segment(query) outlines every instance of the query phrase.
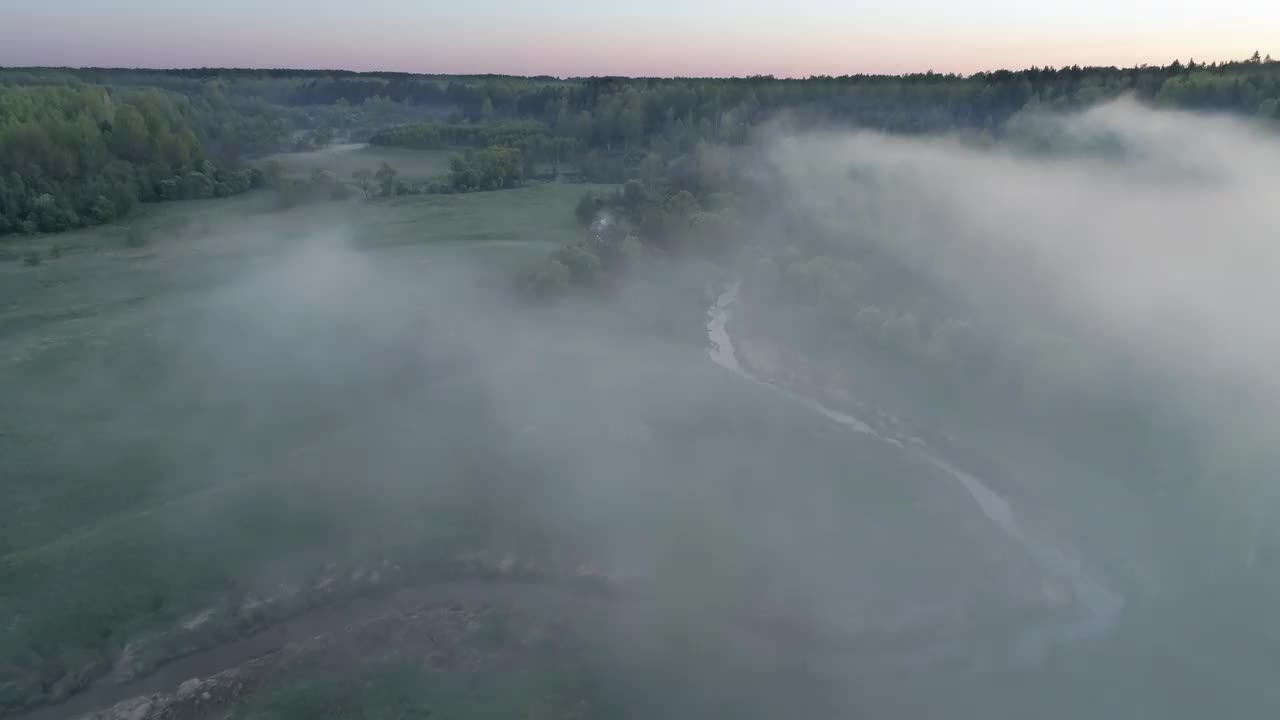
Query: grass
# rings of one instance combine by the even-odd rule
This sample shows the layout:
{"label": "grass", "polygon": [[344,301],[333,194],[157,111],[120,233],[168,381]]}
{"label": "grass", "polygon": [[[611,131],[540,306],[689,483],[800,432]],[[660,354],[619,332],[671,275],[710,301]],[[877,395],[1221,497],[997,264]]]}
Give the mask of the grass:
{"label": "grass", "polygon": [[[132,223],[150,238],[145,248],[127,248],[124,227],[99,228],[47,238],[42,243],[64,247],[65,256],[33,268],[17,263],[0,263],[0,386],[8,405],[0,420],[0,477],[6,478],[7,501],[0,510],[0,550],[11,553],[112,521],[118,512],[136,508],[146,477],[169,474],[164,460],[122,456],[106,467],[102,459],[122,453],[105,451],[147,437],[155,428],[122,423],[131,408],[113,407],[108,401],[124,394],[118,382],[136,383],[141,393],[154,383],[147,373],[170,359],[162,346],[198,307],[202,296],[239,274],[254,257],[268,257],[275,245],[314,233],[344,235],[368,249],[400,249],[415,261],[430,262],[434,254],[476,254],[488,261],[499,256],[510,268],[537,258],[575,232],[571,210],[581,187],[560,185],[537,185],[512,191],[466,195],[416,196],[387,203],[341,202],[272,213],[268,196],[162,205]],[[89,466],[50,450],[73,443],[82,447]]]}
{"label": "grass", "polygon": [[[786,715],[800,695],[820,717],[821,696],[830,693],[818,675],[791,661],[767,657],[722,656],[719,663],[691,656],[686,646],[662,647],[617,637],[598,620],[575,616],[571,621],[555,611],[517,612],[488,608],[472,614],[463,633],[451,632],[447,623],[436,622],[428,632],[417,628],[376,643],[359,653],[365,660],[354,667],[332,657],[345,654],[334,645],[321,657],[312,657],[270,677],[229,713],[232,720],[306,720],[364,718],[371,720],[502,718],[518,717],[551,719],[646,717],[729,717],[772,718]],[[411,637],[415,632],[430,638],[427,642]],[[714,643],[700,650],[713,652]]]}
{"label": "grass", "polygon": [[[698,320],[709,269],[663,270],[627,289],[617,302],[515,309],[467,291],[456,276],[464,269],[499,285],[579,231],[572,210],[585,185],[533,184],[516,190],[319,204],[278,211],[270,194],[153,206],[126,224],[20,241],[12,262],[0,262],[0,560],[0,710],[64,697],[101,674],[140,671],[171,654],[223,639],[262,620],[261,599],[285,597],[268,615],[302,607],[316,588],[362,584],[343,580],[387,565],[444,573],[457,551],[496,547],[550,560],[563,548],[644,569],[658,551],[675,594],[694,592],[712,608],[718,593],[742,598],[752,556],[764,557],[771,535],[745,531],[789,517],[791,544],[820,549],[805,566],[845,561],[819,551],[892,536],[932,557],[906,527],[888,531],[870,516],[906,506],[909,482],[884,448],[844,432],[767,389],[750,386],[707,362],[700,347],[662,336],[672,318]],[[253,717],[309,717],[305,694],[285,696]],[[683,587],[688,563],[735,557],[723,572],[697,574],[698,588]],[[338,269],[306,251],[328,238],[346,243]],[[708,546],[703,553],[651,549],[652,539],[673,537]],[[799,478],[836,506],[818,508],[782,478]],[[348,162],[342,151],[294,157],[298,163]],[[423,686],[455,693],[453,676],[430,675]],[[515,675],[492,680],[518,697],[523,679]],[[501,715],[512,707],[480,704],[474,714]],[[18,261],[27,252],[43,253],[39,266]]]}
{"label": "grass", "polygon": [[[328,565],[385,556],[441,540],[452,530],[427,520],[445,504],[431,484],[406,485],[389,504],[378,489],[349,482],[367,471],[358,460],[371,441],[331,397],[309,402],[300,394],[274,407],[224,395],[209,374],[236,369],[201,367],[199,328],[208,327],[223,292],[288,247],[317,234],[343,237],[378,261],[412,268],[439,259],[475,258],[499,275],[541,256],[576,230],[571,212],[581,186],[535,185],[502,193],[408,197],[389,202],[330,203],[276,212],[269,192],[222,200],[154,205],[129,223],[22,241],[22,251],[42,253],[43,263],[0,262],[0,466],[0,641],[0,706],[70,692],[80,675],[101,673],[137,637],[170,629],[204,608],[320,575]],[[251,410],[262,421],[246,429]],[[312,499],[300,504],[289,493]]]}
{"label": "grass", "polygon": [[448,173],[450,152],[435,150],[414,150],[372,146],[365,144],[337,144],[315,152],[293,153],[281,153],[263,158],[263,162],[273,160],[281,163],[287,177],[306,177],[317,169],[329,171],[340,179],[349,180],[355,170],[376,171],[384,161],[397,170],[401,179],[418,181],[438,178]]}

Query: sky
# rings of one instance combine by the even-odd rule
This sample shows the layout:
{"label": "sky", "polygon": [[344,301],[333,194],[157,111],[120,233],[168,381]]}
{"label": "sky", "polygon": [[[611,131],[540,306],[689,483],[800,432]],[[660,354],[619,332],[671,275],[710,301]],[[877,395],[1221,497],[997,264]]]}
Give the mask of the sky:
{"label": "sky", "polygon": [[361,0],[225,0],[198,3],[169,0],[0,0],[0,65],[172,67],[209,66],[331,68],[442,73],[501,73],[531,75],[810,75],[926,71],[970,73],[982,70],[1033,66],[1166,64],[1173,59],[1242,60],[1256,50],[1280,57],[1280,4],[1269,0],[1085,0],[1045,2],[1034,0],[630,0]]}

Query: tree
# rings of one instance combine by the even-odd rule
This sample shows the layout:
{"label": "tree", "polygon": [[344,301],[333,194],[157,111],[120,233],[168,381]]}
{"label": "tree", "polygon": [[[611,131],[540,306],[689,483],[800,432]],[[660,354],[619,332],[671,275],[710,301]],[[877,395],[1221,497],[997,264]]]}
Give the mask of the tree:
{"label": "tree", "polygon": [[628,103],[624,110],[620,114],[619,121],[620,129],[627,147],[631,147],[639,143],[643,139],[645,124],[644,107],[642,101],[637,98]]}
{"label": "tree", "polygon": [[450,161],[451,171],[451,181],[454,187],[461,191],[493,190],[515,186],[523,176],[523,165],[521,152],[515,148],[500,146],[492,146],[479,151],[468,150],[465,154],[452,156]]}
{"label": "tree", "polygon": [[74,214],[61,207],[53,195],[46,193],[39,196],[32,205],[31,218],[40,232],[50,233],[63,231],[69,229],[77,224],[77,220]]}
{"label": "tree", "polygon": [[111,221],[116,216],[116,208],[114,203],[104,195],[98,195],[94,200],[91,206],[89,213],[90,218],[95,222],[100,223],[105,223]]}
{"label": "tree", "polygon": [[454,188],[461,191],[470,191],[478,188],[479,182],[477,169],[471,161],[464,155],[456,154],[450,157],[451,182]]}
{"label": "tree", "polygon": [[352,178],[363,193],[366,200],[370,198],[370,192],[373,181],[373,173],[366,169],[357,169],[352,172]]}
{"label": "tree", "polygon": [[628,214],[633,217],[638,216],[642,209],[651,202],[647,188],[644,183],[637,179],[630,179],[624,185],[622,191],[622,203]]}
{"label": "tree", "polygon": [[382,195],[386,197],[390,197],[394,196],[396,188],[397,171],[387,163],[383,162],[377,171],[375,177],[381,189]]}
{"label": "tree", "polygon": [[592,251],[581,245],[573,245],[560,249],[553,257],[568,268],[572,282],[579,285],[588,286],[595,285],[598,281],[603,268],[600,258]]}
{"label": "tree", "polygon": [[667,198],[664,204],[664,211],[671,220],[678,225],[686,223],[692,215],[701,209],[697,200],[689,191],[681,190]]}
{"label": "tree", "polygon": [[557,259],[549,258],[532,276],[529,281],[529,288],[535,293],[541,295],[549,295],[561,292],[568,288],[570,284],[570,269]]}
{"label": "tree", "polygon": [[116,155],[128,161],[136,163],[145,161],[148,156],[150,140],[146,122],[141,113],[132,105],[124,105],[117,111],[111,133],[111,148]]}

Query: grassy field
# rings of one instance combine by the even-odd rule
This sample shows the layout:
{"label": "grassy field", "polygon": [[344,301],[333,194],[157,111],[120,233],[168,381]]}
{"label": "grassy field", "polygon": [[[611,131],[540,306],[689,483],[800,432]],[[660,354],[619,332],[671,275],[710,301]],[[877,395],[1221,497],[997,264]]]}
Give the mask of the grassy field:
{"label": "grassy field", "polygon": [[315,152],[301,153],[281,153],[263,158],[262,162],[275,160],[280,163],[288,177],[306,177],[316,170],[325,170],[344,180],[349,180],[354,170],[368,170],[373,173],[385,162],[397,170],[401,179],[414,181],[431,180],[448,174],[450,151],[418,150],[370,146],[366,144],[338,144]]}
{"label": "grassy field", "polygon": [[[0,265],[0,561],[0,710],[64,698],[98,678],[127,679],[169,659],[343,596],[457,573],[459,553],[515,554],[547,571],[586,559],[621,575],[667,577],[673,607],[716,608],[722,597],[756,601],[740,590],[762,563],[785,567],[796,583],[845,557],[856,536],[897,537],[902,562],[946,563],[947,553],[879,522],[853,522],[852,516],[906,507],[910,484],[889,452],[710,364],[700,346],[668,328],[699,324],[715,268],[664,266],[616,291],[614,301],[524,307],[507,299],[516,272],[579,232],[572,215],[584,185],[535,184],[510,191],[319,204],[279,211],[268,192],[223,200],[155,205],[129,224],[26,240],[6,248],[13,260]],[[245,717],[315,717],[304,695],[281,693]],[[781,532],[805,552],[802,563],[775,557],[770,538]],[[298,167],[333,157],[324,152],[297,158]],[[501,706],[477,706],[479,715],[503,714]],[[805,493],[778,478],[803,478]]]}
{"label": "grassy field", "polygon": [[[503,193],[410,197],[391,202],[323,204],[276,212],[268,192],[225,200],[152,206],[128,227],[107,227],[26,241],[11,252],[40,257],[41,263],[0,262],[0,394],[6,399],[0,419],[0,472],[5,500],[0,506],[0,650],[0,695],[6,704],[41,695],[56,697],[117,664],[126,645],[153,630],[174,627],[234,594],[259,593],[320,578],[325,564],[371,555],[371,544],[388,552],[444,530],[415,523],[429,493],[400,493],[394,507],[378,508],[380,537],[366,541],[354,525],[369,526],[353,504],[378,501],[371,494],[343,489],[363,461],[333,462],[338,454],[361,459],[358,421],[342,417],[336,396],[308,403],[296,387],[272,405],[224,392],[210,382],[227,382],[237,368],[204,362],[199,342],[220,342],[213,326],[238,310],[223,292],[297,245],[330,237],[392,266],[418,267],[439,258],[473,258],[498,281],[577,231],[571,212],[582,186],[536,185]],[[300,479],[333,492],[316,503],[289,503]],[[283,566],[264,583],[254,576],[275,561]],[[283,382],[285,374],[273,368],[254,382]],[[249,431],[250,414],[262,421]],[[362,518],[343,528],[342,518]]]}

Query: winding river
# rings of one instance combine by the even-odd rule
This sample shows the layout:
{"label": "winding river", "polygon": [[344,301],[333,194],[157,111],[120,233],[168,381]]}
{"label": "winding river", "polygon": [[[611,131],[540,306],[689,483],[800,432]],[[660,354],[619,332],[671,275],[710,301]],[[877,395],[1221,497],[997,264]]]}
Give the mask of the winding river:
{"label": "winding river", "polygon": [[1019,631],[1012,649],[1015,662],[1029,662],[1038,659],[1055,646],[1103,636],[1108,632],[1124,607],[1124,598],[1110,588],[1069,549],[1042,536],[1020,523],[1014,506],[979,478],[948,461],[918,437],[892,430],[882,425],[878,428],[861,418],[827,407],[817,400],[756,376],[740,361],[727,325],[740,291],[740,282],[735,280],[722,291],[707,313],[708,354],[713,362],[750,382],[772,388],[854,432],[871,436],[917,457],[956,481],[986,519],[1027,555],[1043,576],[1046,588],[1061,587],[1069,594],[1068,602],[1076,609],[1070,621],[1045,624]]}
{"label": "winding river", "polygon": [[[1026,527],[1012,504],[977,477],[955,466],[921,439],[902,430],[896,423],[871,423],[754,375],[740,360],[726,326],[740,290],[736,281],[721,292],[707,314],[708,354],[717,365],[754,384],[763,385],[857,433],[871,436],[935,467],[959,485],[981,515],[1031,559],[1049,587],[1066,587],[1067,603],[1075,610],[1067,621],[1046,622],[1016,631],[1013,650],[1014,662],[1033,662],[1054,647],[1106,634],[1125,605],[1123,600],[1067,549]],[[344,606],[318,608],[267,628],[258,633],[175,660],[138,679],[117,686],[104,679],[66,701],[17,714],[21,720],[51,720],[77,716],[137,696],[170,691],[186,679],[207,676],[271,654],[288,645],[352,625],[355,619],[402,613],[426,603],[457,602],[509,603],[519,606],[544,604],[587,611],[616,613],[638,604],[625,594],[604,596],[565,585],[498,580],[438,583],[359,600]],[[930,654],[930,650],[901,640],[888,630],[878,646],[872,633],[846,642],[834,637],[829,650],[849,662],[848,667],[909,669]],[[757,652],[779,652],[788,640],[760,636],[758,623],[745,622],[735,636],[765,643]]]}

